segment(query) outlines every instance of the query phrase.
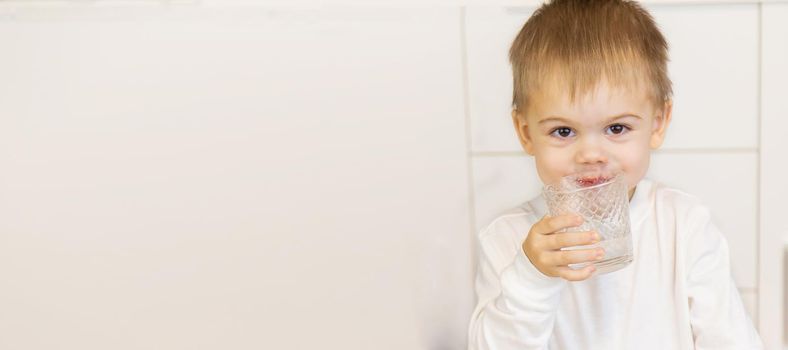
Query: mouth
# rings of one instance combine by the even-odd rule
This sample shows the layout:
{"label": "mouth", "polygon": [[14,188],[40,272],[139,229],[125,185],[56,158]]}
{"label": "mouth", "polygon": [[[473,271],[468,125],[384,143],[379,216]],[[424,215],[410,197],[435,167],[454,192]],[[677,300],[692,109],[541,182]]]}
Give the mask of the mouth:
{"label": "mouth", "polygon": [[583,178],[579,178],[575,180],[578,186],[583,187],[588,187],[593,186],[604,183],[610,180],[610,178],[604,177],[587,177]]}

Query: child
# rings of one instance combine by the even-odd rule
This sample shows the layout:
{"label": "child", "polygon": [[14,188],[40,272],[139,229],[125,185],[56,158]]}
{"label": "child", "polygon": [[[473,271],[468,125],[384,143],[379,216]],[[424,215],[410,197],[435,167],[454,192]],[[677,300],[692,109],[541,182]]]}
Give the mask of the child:
{"label": "child", "polygon": [[548,217],[543,197],[539,196],[495,220],[479,233],[479,259],[475,286],[478,300],[469,325],[469,349],[514,349],[759,349],[763,347],[731,278],[727,241],[710,220],[710,213],[695,197],[644,178],[648,168],[651,151],[661,146],[671,119],[671,83],[667,75],[667,43],[649,14],[635,2],[623,0],[555,0],[540,7],[525,24],[514,41],[509,53],[514,75],[513,121],[523,149],[533,157],[542,183],[554,183],[563,176],[583,171],[621,171],[628,183],[634,261],[622,269],[606,274],[595,274],[592,264],[576,271],[566,265],[597,260],[604,256],[601,248],[563,251],[559,248],[595,243],[599,238],[594,232],[559,233],[562,229],[581,225],[582,218],[572,215]]}

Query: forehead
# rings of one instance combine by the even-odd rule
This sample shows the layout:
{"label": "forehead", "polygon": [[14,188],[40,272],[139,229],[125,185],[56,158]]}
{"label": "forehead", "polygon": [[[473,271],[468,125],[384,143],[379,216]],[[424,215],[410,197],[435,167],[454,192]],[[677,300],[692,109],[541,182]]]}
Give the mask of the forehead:
{"label": "forehead", "polygon": [[629,113],[638,114],[644,116],[654,113],[654,107],[652,102],[649,98],[648,90],[643,83],[630,86],[620,86],[609,84],[606,80],[602,79],[589,90],[581,92],[574,96],[569,92],[571,90],[557,83],[542,84],[539,90],[533,93],[529,98],[528,111],[526,115],[537,120],[553,116],[559,116],[571,119],[586,119],[607,118],[613,115]]}

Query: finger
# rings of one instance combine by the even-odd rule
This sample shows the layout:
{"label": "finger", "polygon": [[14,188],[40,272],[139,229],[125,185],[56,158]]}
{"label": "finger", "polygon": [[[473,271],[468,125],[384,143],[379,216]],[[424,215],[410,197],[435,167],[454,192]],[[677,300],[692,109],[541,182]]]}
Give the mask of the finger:
{"label": "finger", "polygon": [[543,234],[551,234],[556,232],[565,228],[573,227],[581,225],[583,221],[582,217],[574,214],[568,214],[551,217],[546,215],[540,222],[541,226],[539,231]]}
{"label": "finger", "polygon": [[549,239],[547,245],[548,250],[555,250],[566,247],[585,245],[593,244],[599,242],[600,238],[599,234],[594,231],[588,231],[584,232],[560,232],[547,236]]}
{"label": "finger", "polygon": [[601,248],[595,248],[591,249],[563,250],[558,250],[544,253],[548,266],[564,266],[572,264],[587,262],[592,262],[600,260],[604,257],[604,250]]}
{"label": "finger", "polygon": [[596,267],[592,264],[581,269],[576,270],[568,267],[558,267],[557,272],[558,276],[565,279],[569,281],[579,281],[587,279],[592,276],[593,276],[596,271]]}

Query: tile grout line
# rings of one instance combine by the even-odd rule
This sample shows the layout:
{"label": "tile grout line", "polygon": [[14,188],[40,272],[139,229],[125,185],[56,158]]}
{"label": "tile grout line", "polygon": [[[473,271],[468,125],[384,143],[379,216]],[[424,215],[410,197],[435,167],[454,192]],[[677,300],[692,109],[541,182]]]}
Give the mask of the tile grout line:
{"label": "tile grout line", "polygon": [[467,7],[464,5],[460,7],[460,41],[463,89],[463,106],[465,125],[466,153],[465,153],[467,169],[468,203],[468,207],[470,239],[470,252],[471,290],[474,290],[475,271],[477,258],[476,253],[476,228],[475,205],[474,178],[473,169],[471,120],[470,116],[469,87],[468,57],[466,27],[466,13]]}
{"label": "tile grout line", "polygon": [[[757,34],[757,62],[756,75],[757,83],[756,88],[757,102],[756,106],[757,110],[756,128],[758,144],[757,148],[758,152],[756,156],[756,186],[757,200],[755,204],[757,222],[756,247],[756,255],[758,258],[756,261],[756,275],[760,283],[761,268],[760,263],[761,250],[762,220],[761,213],[762,185],[761,171],[762,161],[762,83],[763,37],[763,8],[762,3],[758,3],[757,8],[758,21]],[[760,315],[761,293],[757,291],[755,303],[755,325],[756,329],[760,329]]]}
{"label": "tile grout line", "polygon": [[[739,154],[760,153],[759,148],[721,148],[717,149],[711,148],[683,149],[668,149],[655,151],[654,154],[686,154],[690,155],[695,154],[719,153],[730,154]],[[476,157],[509,157],[526,156],[526,153],[522,151],[479,151],[475,152],[470,152],[471,156]]]}
{"label": "tile grout line", "polygon": [[[140,2],[148,4],[168,5],[177,4],[204,6],[214,6],[221,2],[224,6],[237,7],[254,7],[285,8],[295,6],[314,6],[316,2],[312,0],[290,1],[281,1],[264,4],[260,4],[254,0],[236,0],[232,1],[204,0],[116,0],[110,2],[117,5],[129,4],[134,5]],[[777,4],[788,3],[788,0],[642,0],[646,5],[667,6],[712,6],[773,3]],[[39,6],[43,5],[64,6],[102,6],[100,0],[0,0],[0,5]],[[531,7],[538,6],[544,1],[540,0],[510,0],[506,1],[495,1],[490,6],[511,7]],[[376,4],[370,4],[362,0],[344,0],[335,2],[327,6],[349,6],[382,7],[391,6],[395,1],[386,1]],[[405,2],[405,6],[439,6],[447,4],[442,1],[433,0],[424,2],[410,1]],[[482,3],[482,1],[462,0],[457,3],[462,7]]]}

